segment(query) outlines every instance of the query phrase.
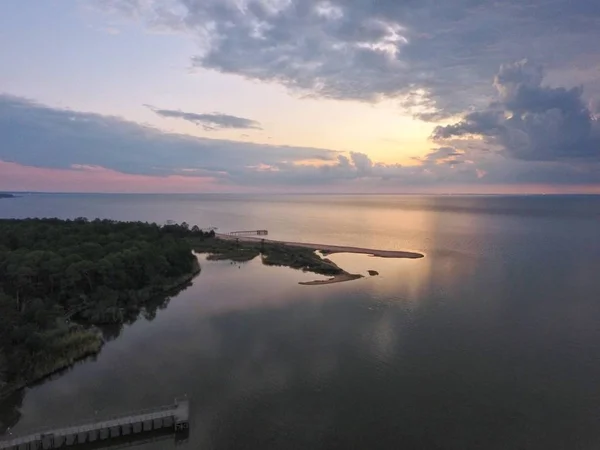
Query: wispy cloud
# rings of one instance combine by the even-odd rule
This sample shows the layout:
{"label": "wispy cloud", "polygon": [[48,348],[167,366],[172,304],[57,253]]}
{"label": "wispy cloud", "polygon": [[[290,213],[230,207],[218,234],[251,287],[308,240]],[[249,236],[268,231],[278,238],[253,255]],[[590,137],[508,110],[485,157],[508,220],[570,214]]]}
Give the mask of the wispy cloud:
{"label": "wispy cloud", "polygon": [[212,131],[222,129],[250,129],[261,130],[262,128],[259,122],[254,120],[221,113],[200,113],[186,112],[178,110],[161,109],[148,105],[144,105],[160,116],[167,118],[173,118],[185,120],[201,126],[208,131]]}
{"label": "wispy cloud", "polygon": [[0,161],[0,190],[17,191],[89,192],[125,192],[154,193],[185,192],[208,192],[226,189],[226,186],[221,186],[218,181],[210,177],[174,175],[164,176],[138,175],[128,174],[96,166],[92,167],[78,167],[61,169],[25,166],[20,164]]}
{"label": "wispy cloud", "polygon": [[116,117],[49,107],[19,97],[0,95],[0,134],[2,141],[0,148],[0,159],[26,165],[57,168],[71,168],[74,163],[82,166],[97,166],[132,174],[166,175],[176,173],[181,168],[200,169],[217,173],[245,171],[246,167],[262,163],[273,164],[285,161],[292,163],[311,159],[334,160],[339,152],[326,149],[256,144],[245,142],[194,137],[186,135],[168,133]]}

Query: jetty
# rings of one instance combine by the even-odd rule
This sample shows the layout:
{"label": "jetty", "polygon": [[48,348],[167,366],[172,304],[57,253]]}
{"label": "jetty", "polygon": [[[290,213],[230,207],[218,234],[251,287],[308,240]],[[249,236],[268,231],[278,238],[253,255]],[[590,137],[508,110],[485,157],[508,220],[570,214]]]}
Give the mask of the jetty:
{"label": "jetty", "polygon": [[85,444],[99,444],[106,440],[106,445],[110,445],[110,441],[134,436],[159,432],[187,433],[189,429],[189,400],[176,400],[174,404],[130,413],[97,421],[93,421],[61,428],[41,430],[37,432],[6,440],[0,440],[0,450],[39,450],[58,449]]}
{"label": "jetty", "polygon": [[229,236],[247,236],[256,235],[261,236],[268,235],[268,230],[253,230],[245,231],[247,230],[243,231],[233,231],[228,233]]}

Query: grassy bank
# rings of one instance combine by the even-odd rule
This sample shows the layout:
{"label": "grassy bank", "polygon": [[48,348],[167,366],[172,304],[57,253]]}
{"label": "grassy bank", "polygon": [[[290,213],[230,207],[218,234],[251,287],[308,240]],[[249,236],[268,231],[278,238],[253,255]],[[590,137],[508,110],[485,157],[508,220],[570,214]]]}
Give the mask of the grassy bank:
{"label": "grassy bank", "polygon": [[0,399],[25,386],[42,381],[46,378],[71,367],[77,362],[98,354],[104,345],[104,340],[100,331],[96,326],[119,323],[129,323],[135,321],[146,305],[153,300],[167,296],[187,286],[200,271],[200,266],[196,260],[193,272],[183,276],[172,279],[170,283],[165,283],[160,290],[156,288],[141,290],[136,293],[136,307],[111,311],[100,311],[93,305],[79,312],[70,321],[58,320],[56,327],[40,335],[40,340],[46,343],[43,348],[38,351],[24,351],[11,355],[9,360],[12,366],[17,365],[18,371],[11,370],[4,355],[0,355],[0,374],[4,373],[7,381],[3,381],[0,376]]}
{"label": "grassy bank", "polygon": [[57,320],[56,326],[40,335],[38,340],[45,343],[42,349],[36,351],[29,348],[7,356],[0,350],[0,376],[0,395],[1,399],[24,387],[41,381],[55,374],[71,367],[77,362],[98,354],[104,345],[104,340],[101,332],[96,326],[119,323],[129,323],[135,321],[146,305],[154,300],[173,294],[187,286],[200,271],[200,266],[196,260],[192,273],[174,278],[159,289],[155,287],[138,291],[135,296],[136,300],[136,307],[131,308],[105,311],[99,311],[95,305],[90,304],[88,309],[84,309],[67,321],[62,319]]}
{"label": "grassy bank", "polygon": [[19,360],[18,373],[12,373],[11,367],[5,368],[9,376],[9,381],[5,382],[0,387],[0,399],[15,391],[70,367],[78,361],[99,353],[104,343],[100,332],[95,329],[90,329],[74,324],[69,326],[62,322],[59,328],[45,333],[42,337],[48,344],[42,349],[35,351],[21,352],[15,355],[11,355],[11,362]]}

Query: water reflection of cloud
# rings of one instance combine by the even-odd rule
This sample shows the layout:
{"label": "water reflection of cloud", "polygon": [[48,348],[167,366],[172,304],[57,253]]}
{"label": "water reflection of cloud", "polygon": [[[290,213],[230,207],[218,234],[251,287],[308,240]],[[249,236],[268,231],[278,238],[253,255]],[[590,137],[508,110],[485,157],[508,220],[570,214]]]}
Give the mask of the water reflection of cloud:
{"label": "water reflection of cloud", "polygon": [[[202,448],[317,448],[321,445],[337,448],[371,448],[375,442],[379,448],[438,448],[459,449],[524,447],[532,433],[540,437],[539,448],[561,448],[559,438],[598,428],[589,412],[597,410],[597,399],[592,395],[598,372],[595,356],[600,338],[597,323],[598,303],[584,297],[573,284],[578,270],[570,259],[547,267],[552,273],[524,273],[521,260],[511,269],[482,259],[476,265],[447,256],[430,256],[424,269],[416,268],[419,260],[398,268],[404,276],[383,275],[358,282],[312,288],[297,285],[294,270],[249,264],[240,269],[221,263],[207,263],[194,285],[176,298],[151,322],[142,320],[124,330],[122,336],[108,344],[96,362],[79,366],[63,377],[30,390],[25,397],[19,427],[37,426],[49,417],[64,421],[98,410],[114,412],[168,402],[185,392],[193,401],[192,446]],[[552,289],[542,300],[536,294],[540,279],[546,279]],[[592,293],[599,292],[597,283],[584,286]]]}

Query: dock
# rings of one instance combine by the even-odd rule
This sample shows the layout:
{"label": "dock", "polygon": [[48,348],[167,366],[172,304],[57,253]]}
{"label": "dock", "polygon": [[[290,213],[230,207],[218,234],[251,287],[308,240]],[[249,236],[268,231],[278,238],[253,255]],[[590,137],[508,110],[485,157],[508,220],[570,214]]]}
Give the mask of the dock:
{"label": "dock", "polygon": [[178,433],[187,433],[189,429],[189,400],[180,400],[171,405],[135,412],[98,421],[91,421],[77,425],[54,429],[46,429],[9,440],[0,440],[0,450],[40,450],[57,449],[84,444],[92,444],[145,433],[160,431]]}
{"label": "dock", "polygon": [[243,230],[245,231],[233,231],[228,233],[228,235],[233,236],[243,236],[256,235],[261,236],[268,235],[268,230],[247,230],[249,231]]}

